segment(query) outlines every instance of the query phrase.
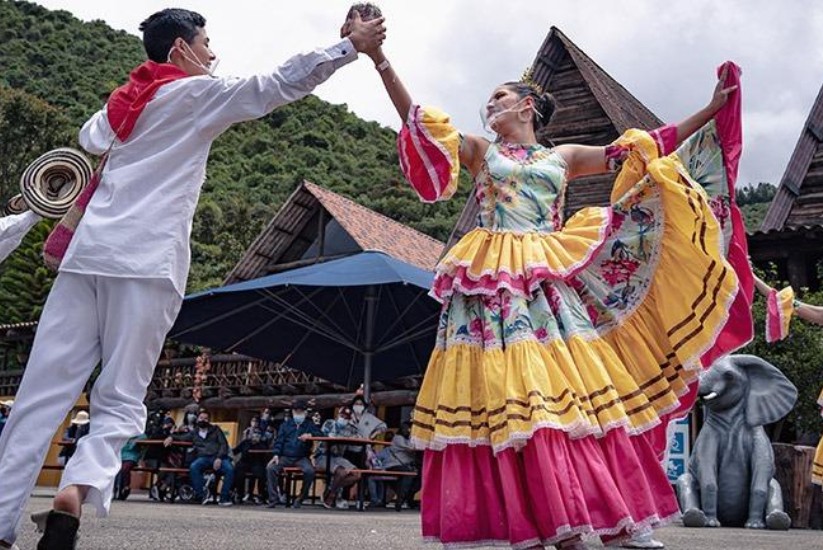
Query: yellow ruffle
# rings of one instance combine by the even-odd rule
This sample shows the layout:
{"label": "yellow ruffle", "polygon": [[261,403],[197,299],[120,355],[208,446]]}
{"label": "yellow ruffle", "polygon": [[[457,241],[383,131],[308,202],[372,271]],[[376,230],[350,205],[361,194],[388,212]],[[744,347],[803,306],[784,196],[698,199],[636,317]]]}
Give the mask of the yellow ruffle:
{"label": "yellow ruffle", "polygon": [[516,279],[530,291],[543,281],[570,277],[590,263],[607,236],[611,218],[609,208],[590,207],[582,210],[570,218],[562,230],[550,233],[493,231],[481,228],[469,232],[450,250],[437,267],[437,276],[465,277],[472,281],[484,280],[493,286],[500,281],[503,274]]}
{"label": "yellow ruffle", "polygon": [[[658,425],[660,416],[681,407],[680,399],[699,376],[701,356],[712,346],[727,319],[738,288],[737,276],[724,259],[721,242],[722,236],[702,188],[691,182],[677,158],[656,159],[656,147],[646,132],[628,132],[632,149],[614,186],[623,192],[615,201],[630,200],[647,193],[659,193],[663,205],[664,221],[656,267],[642,302],[615,325],[600,331],[600,337],[588,340],[573,335],[567,342],[556,340],[543,345],[534,340],[509,343],[502,350],[461,344],[433,351],[414,415],[414,438],[425,447],[440,448],[449,443],[491,444],[496,450],[521,444],[539,427],[553,427],[577,435],[598,434],[621,425],[636,433]],[[491,266],[507,265],[520,270],[528,263],[522,243],[520,256],[499,244],[497,250],[509,250],[505,259],[492,249],[493,237],[479,233],[451,255],[455,258],[482,258],[481,262],[471,264],[470,273],[480,274]],[[536,243],[527,250],[544,251],[542,236],[499,236],[500,241]],[[583,257],[583,251],[576,250],[569,257]],[[640,181],[648,173],[654,182]]]}
{"label": "yellow ruffle", "polygon": [[713,345],[718,334],[729,318],[729,310],[738,291],[738,277],[723,255],[722,234],[702,188],[691,181],[679,160],[674,156],[658,158],[653,140],[645,132],[626,132],[633,148],[616,181],[615,190],[625,190],[626,196],[631,196],[637,180],[647,172],[658,188],[664,207],[664,228],[658,262],[645,298],[635,310],[604,334],[604,339],[610,343],[637,383],[648,395],[658,412],[669,409],[673,400],[672,393],[682,395],[699,374],[701,356]]}
{"label": "yellow ruffle", "polygon": [[549,427],[567,432],[573,437],[602,434],[606,430],[622,426],[634,432],[643,431],[659,423],[655,409],[627,371],[620,366],[620,361],[606,342],[573,337],[569,341],[555,340],[546,344],[531,340],[514,343],[504,348],[483,349],[469,344],[434,350],[413,416],[413,438],[428,448],[441,448],[450,443],[491,444],[496,451],[525,442],[537,428]]}
{"label": "yellow ruffle", "polygon": [[818,443],[813,461],[812,470],[812,483],[819,485],[823,485],[823,439],[822,437],[819,443]]}

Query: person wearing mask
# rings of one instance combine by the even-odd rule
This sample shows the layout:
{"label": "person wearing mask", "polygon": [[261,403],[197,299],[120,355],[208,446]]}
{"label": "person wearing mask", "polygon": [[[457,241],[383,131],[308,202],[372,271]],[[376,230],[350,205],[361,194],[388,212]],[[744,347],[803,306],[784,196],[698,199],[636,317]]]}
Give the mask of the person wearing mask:
{"label": "person wearing mask", "polygon": [[63,439],[66,444],[63,446],[58,456],[58,463],[63,466],[67,464],[69,460],[74,454],[78,443],[81,439],[89,434],[90,428],[90,420],[89,413],[85,411],[79,411],[71,421],[69,427],[64,431]]}
{"label": "person wearing mask", "polygon": [[[315,463],[324,467],[328,464],[332,477],[330,485],[324,493],[323,502],[324,507],[329,508],[336,506],[340,508],[348,508],[347,500],[341,497],[344,490],[358,482],[360,478],[360,474],[354,471],[356,467],[350,460],[343,456],[348,446],[344,445],[321,443],[318,447],[315,457]],[[361,438],[353,419],[351,407],[345,406],[340,408],[336,418],[327,420],[322,427],[323,435],[331,437]]]}
{"label": "person wearing mask", "polygon": [[[175,447],[167,447],[156,445],[151,445],[146,448],[143,458],[144,463],[148,468],[157,469],[161,467],[179,468],[183,465],[185,451]],[[153,500],[165,501],[167,496],[173,499],[176,475],[170,471],[158,476],[157,481],[149,490],[149,497]],[[164,440],[176,432],[174,419],[166,415],[159,425],[151,425],[146,433],[146,438],[150,440]]]}
{"label": "person wearing mask", "polygon": [[267,430],[268,426],[272,424],[272,416],[271,409],[267,407],[263,409],[261,413],[259,418],[260,422],[260,426],[262,430]]}
{"label": "person wearing mask", "polygon": [[[63,474],[52,510],[36,516],[45,529],[41,547],[74,549],[83,502],[94,504],[98,515],[108,516],[122,445],[145,429],[145,395],[167,335],[182,304],[190,262],[190,232],[212,142],[236,123],[263,117],[278,107],[302,99],[361,53],[377,47],[386,37],[382,19],[355,23],[352,31],[328,47],[294,56],[279,67],[245,78],[214,77],[215,60],[203,15],[185,9],[165,9],[149,16],[140,26],[148,59],[132,70],[127,83],[113,91],[105,105],[86,122],[78,135],[80,144],[87,152],[107,157],[81,219],[73,231],[61,224],[65,251],[59,251],[59,271],[44,306],[25,373],[16,397],[17,405],[0,438],[0,479],[4,479],[0,499],[0,548],[10,548],[55,431],[80,394],[97,365],[101,367],[89,400],[96,421]],[[214,462],[228,469],[230,463],[217,457]]]}
{"label": "person wearing mask", "polygon": [[[253,417],[248,428],[243,431],[243,441],[233,450],[234,456],[241,456],[235,465],[235,502],[240,503],[246,500],[252,500],[257,503],[265,499],[266,473],[266,457],[258,453],[250,452],[269,449],[271,445],[267,445],[259,426],[259,417]],[[246,479],[248,475],[252,475],[250,479]],[[247,483],[249,487],[247,492]]]}
{"label": "person wearing mask", "polygon": [[387,430],[387,425],[371,412],[370,408],[368,403],[363,395],[359,394],[355,396],[350,405],[352,412],[352,420],[357,427],[358,432],[360,436],[366,439],[373,439],[380,434]]}
{"label": "person wearing mask", "polygon": [[[391,445],[386,448],[382,457],[382,467],[387,471],[410,472],[418,472],[416,452],[410,441],[411,422],[403,422],[397,433],[391,440]],[[395,504],[395,510],[400,511],[404,503],[412,507],[414,495],[420,488],[419,476],[400,476],[397,482],[397,496]]]}
{"label": "person wearing mask", "polygon": [[233,504],[230,497],[234,474],[234,470],[229,454],[230,449],[222,429],[210,423],[210,414],[206,411],[201,411],[198,416],[196,430],[192,432],[171,435],[165,439],[164,444],[167,448],[177,441],[187,441],[192,443],[192,452],[193,460],[189,468],[190,475],[196,500],[204,501],[204,471],[211,469],[218,475],[222,475],[223,481],[219,506],[229,506]]}
{"label": "person wearing mask", "polygon": [[309,458],[312,448],[310,437],[323,435],[319,427],[306,417],[307,403],[302,400],[298,400],[293,403],[291,417],[284,421],[279,430],[272,449],[274,454],[266,467],[267,484],[269,497],[268,507],[272,508],[276,506],[280,500],[278,485],[278,477],[284,467],[298,467],[302,470],[303,478],[300,494],[293,502],[292,507],[299,508],[307,497],[315,478],[315,470]]}
{"label": "person wearing mask", "polygon": [[196,428],[197,421],[199,410],[190,410],[190,409],[185,412],[183,422],[177,431],[180,432],[185,432],[194,431]]}

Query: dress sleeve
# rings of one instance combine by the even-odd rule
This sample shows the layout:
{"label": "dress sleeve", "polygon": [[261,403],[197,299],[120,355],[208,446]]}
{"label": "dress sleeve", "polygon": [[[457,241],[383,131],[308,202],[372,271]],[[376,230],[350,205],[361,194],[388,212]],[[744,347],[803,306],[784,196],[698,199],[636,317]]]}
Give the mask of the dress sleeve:
{"label": "dress sleeve", "polygon": [[792,287],[787,287],[780,291],[772,289],[767,297],[766,312],[766,339],[768,343],[773,343],[785,339],[788,335],[791,319],[794,313],[795,296]]}
{"label": "dress sleeve", "polygon": [[401,170],[419,197],[422,202],[430,203],[451,198],[456,190],[460,172],[459,151],[461,136],[451,123],[448,115],[435,108],[412,105],[406,122],[398,135],[397,145]]}
{"label": "dress sleeve", "polygon": [[[677,145],[677,129],[675,125],[669,124],[648,132],[657,149],[657,156],[660,157],[669,155],[674,151]],[[626,133],[619,139],[605,147],[606,164],[608,171],[615,172],[621,169],[624,162],[629,155],[632,149],[631,142],[625,139]]]}

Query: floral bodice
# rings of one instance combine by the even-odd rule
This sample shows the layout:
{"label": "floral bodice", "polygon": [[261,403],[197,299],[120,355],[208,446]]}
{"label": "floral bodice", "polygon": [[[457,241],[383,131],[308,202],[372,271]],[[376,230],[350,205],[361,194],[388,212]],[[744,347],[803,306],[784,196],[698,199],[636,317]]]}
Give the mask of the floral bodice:
{"label": "floral bodice", "polygon": [[480,206],[478,226],[492,230],[524,232],[551,232],[561,228],[566,184],[566,164],[560,154],[539,144],[522,144],[492,143],[488,148],[481,171],[475,179],[476,200]]}

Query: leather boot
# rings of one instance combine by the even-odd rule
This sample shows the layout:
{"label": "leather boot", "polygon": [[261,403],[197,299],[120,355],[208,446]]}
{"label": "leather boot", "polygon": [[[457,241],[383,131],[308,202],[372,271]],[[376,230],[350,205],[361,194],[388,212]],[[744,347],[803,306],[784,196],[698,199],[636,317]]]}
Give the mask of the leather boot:
{"label": "leather boot", "polygon": [[42,525],[43,514],[36,514],[32,516],[33,521],[43,528],[43,534],[37,546],[37,550],[75,550],[76,546],[77,534],[79,527],[79,518],[71,514],[64,512],[53,510],[45,514],[45,526]]}

